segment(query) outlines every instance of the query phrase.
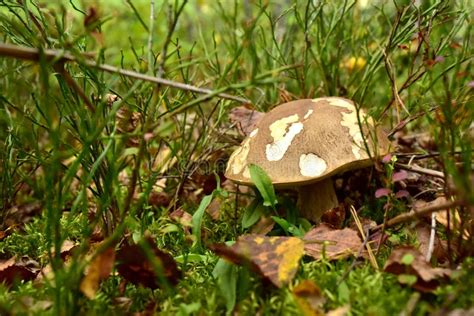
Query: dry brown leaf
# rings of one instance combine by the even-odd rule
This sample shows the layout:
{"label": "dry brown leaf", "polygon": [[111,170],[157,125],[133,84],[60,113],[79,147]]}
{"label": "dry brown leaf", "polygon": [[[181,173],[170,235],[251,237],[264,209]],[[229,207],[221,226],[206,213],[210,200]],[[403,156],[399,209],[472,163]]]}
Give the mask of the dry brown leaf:
{"label": "dry brown leaf", "polygon": [[345,206],[344,203],[340,203],[337,207],[328,210],[322,214],[321,218],[321,222],[328,224],[330,226],[337,228],[341,228],[344,222],[346,214]]}
{"label": "dry brown leaf", "polygon": [[138,245],[125,245],[121,247],[117,253],[117,260],[119,263],[117,267],[118,273],[129,282],[135,284],[139,284],[154,289],[164,285],[163,282],[173,285],[176,285],[181,275],[176,263],[171,255],[157,248],[155,243],[151,238],[147,238],[146,241],[151,250],[158,265],[160,265],[161,270],[161,275],[157,275],[153,263],[151,263],[142,247]]}
{"label": "dry brown leaf", "polygon": [[252,234],[263,235],[265,235],[270,232],[273,228],[275,224],[274,220],[269,216],[262,216],[255,225],[252,226],[251,231]]}
{"label": "dry brown leaf", "polygon": [[180,224],[185,227],[191,227],[192,225],[192,215],[180,208],[177,209],[168,215],[174,221]]}
{"label": "dry brown leaf", "polygon": [[228,246],[220,244],[210,245],[209,248],[221,257],[236,264],[247,266],[271,282],[277,287],[281,287],[291,281],[296,273],[299,265],[299,261],[304,253],[304,245],[301,239],[294,237],[272,237],[257,235],[244,235],[239,237],[236,243],[232,246]]}
{"label": "dry brown leaf", "polygon": [[362,242],[356,230],[350,228],[338,229],[334,229],[325,224],[321,224],[307,232],[303,239],[305,243],[305,250],[306,254],[318,260],[322,258],[324,250],[325,257],[330,260],[343,258],[357,253],[361,248]]}
{"label": "dry brown leaf", "polygon": [[[78,245],[76,245],[73,241],[69,240],[65,240],[62,245],[60,251],[60,255],[62,260],[64,261],[69,258],[76,249],[78,249]],[[52,251],[54,257],[54,246],[51,250]]]}
{"label": "dry brown leaf", "polygon": [[148,201],[149,205],[156,207],[168,207],[171,201],[171,198],[168,193],[164,192],[162,192],[152,191],[149,196]]}
{"label": "dry brown leaf", "polygon": [[430,292],[436,289],[442,279],[449,277],[451,270],[440,268],[433,268],[430,264],[426,262],[424,256],[419,251],[412,247],[408,246],[403,246],[393,250],[386,263],[384,269],[384,271],[398,275],[410,275],[416,277],[416,281],[410,286],[422,292]]}
{"label": "dry brown leaf", "polygon": [[296,286],[293,290],[293,296],[300,310],[304,316],[313,316],[324,315],[322,308],[323,304],[325,303],[325,299],[321,292],[319,288],[313,281],[309,280],[304,280]]}
{"label": "dry brown leaf", "polygon": [[106,279],[110,276],[115,260],[115,251],[114,246],[106,249],[95,257],[91,262],[80,285],[80,289],[83,294],[90,299],[94,299],[99,288],[101,281]]}
{"label": "dry brown leaf", "polygon": [[[419,244],[419,250],[422,254],[422,255],[426,257],[429,247],[429,243],[431,231],[431,227],[429,225],[420,222],[415,228],[417,237]],[[432,254],[432,258],[436,258],[437,262],[444,262],[448,259],[447,255],[446,242],[440,240],[438,236],[435,235],[433,252]]]}
{"label": "dry brown leaf", "polygon": [[19,259],[13,257],[7,260],[0,262],[0,283],[4,283],[9,286],[13,285],[16,282],[33,280],[40,271],[38,262],[37,262],[25,256]]}
{"label": "dry brown leaf", "polygon": [[214,220],[218,220],[220,216],[220,211],[222,202],[223,202],[221,198],[217,196],[217,197],[214,198],[206,209],[206,213],[208,213],[211,217]]}
{"label": "dry brown leaf", "polygon": [[[451,209],[450,212],[449,226],[450,230],[459,233],[461,220],[461,217],[457,209]],[[446,197],[441,196],[430,202],[419,200],[415,202],[414,209],[418,209],[430,207],[443,204],[447,202]],[[442,210],[437,212],[436,213],[436,221],[445,227],[448,227],[448,219],[446,210]],[[469,231],[466,229],[464,229],[463,234],[463,239],[468,240],[470,237]],[[430,218],[430,215],[425,217]]]}
{"label": "dry brown leaf", "polygon": [[42,203],[39,201],[32,202],[26,203],[19,205],[15,205],[13,206],[5,212],[4,227],[21,226],[31,221],[34,217],[39,215],[42,210]]}
{"label": "dry brown leaf", "polygon": [[234,108],[230,111],[229,118],[232,123],[237,125],[239,132],[244,136],[248,136],[255,127],[257,123],[258,123],[265,113],[264,113],[249,109],[243,106],[239,106]]}

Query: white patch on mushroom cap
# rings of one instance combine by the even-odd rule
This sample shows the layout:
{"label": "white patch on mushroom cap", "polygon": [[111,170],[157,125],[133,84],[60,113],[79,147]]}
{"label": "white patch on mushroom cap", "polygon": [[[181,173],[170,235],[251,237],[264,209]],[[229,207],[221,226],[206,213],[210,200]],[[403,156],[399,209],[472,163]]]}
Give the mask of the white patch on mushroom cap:
{"label": "white patch on mushroom cap", "polygon": [[[362,159],[361,155],[360,150],[363,144],[363,138],[360,130],[359,123],[357,116],[357,112],[354,104],[339,98],[325,98],[331,105],[342,107],[349,110],[349,113],[342,112],[342,118],[341,125],[349,129],[349,134],[352,138],[354,143],[351,149],[352,149],[353,154],[356,159]],[[364,118],[365,114],[362,110],[358,112],[362,121]]]}
{"label": "white patch on mushroom cap", "polygon": [[291,124],[289,128],[288,132],[284,134],[281,138],[277,139],[272,143],[266,145],[266,156],[269,161],[278,161],[282,159],[287,150],[291,144],[295,136],[300,133],[303,129],[303,124],[300,122]]}
{"label": "white patch on mushroom cap", "polygon": [[327,164],[323,159],[316,155],[312,153],[304,154],[300,155],[299,164],[300,172],[303,176],[312,177],[316,177],[324,173],[327,168]]}
{"label": "white patch on mushroom cap", "polygon": [[304,116],[304,120],[308,119],[312,114],[314,111],[313,109],[309,109],[305,115]]}
{"label": "white patch on mushroom cap", "polygon": [[275,142],[285,137],[286,131],[288,127],[291,123],[298,122],[299,118],[297,114],[295,114],[278,120],[272,123],[269,127],[272,136],[274,141]]}
{"label": "white patch on mushroom cap", "polygon": [[244,168],[247,164],[247,157],[250,150],[250,138],[246,138],[240,147],[236,150],[234,152],[229,159],[226,172],[227,170],[228,172],[231,168],[233,174],[239,174]]}

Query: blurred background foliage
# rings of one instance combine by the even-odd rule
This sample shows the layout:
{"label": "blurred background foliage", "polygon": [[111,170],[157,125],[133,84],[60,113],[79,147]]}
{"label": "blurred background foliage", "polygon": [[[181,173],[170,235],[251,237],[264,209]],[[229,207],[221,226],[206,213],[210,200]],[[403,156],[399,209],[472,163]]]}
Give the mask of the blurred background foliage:
{"label": "blurred background foliage", "polygon": [[[24,297],[54,301],[55,311],[102,310],[120,293],[118,277],[108,280],[96,301],[88,302],[79,293],[78,284],[89,259],[90,244],[98,230],[109,244],[114,244],[126,234],[137,241],[149,231],[158,236],[156,243],[176,256],[185,256],[191,252],[188,237],[182,228],[173,226],[168,216],[170,209],[182,207],[193,214],[204,194],[209,194],[222,178],[222,170],[210,169],[204,178],[196,176],[200,164],[225,160],[241,139],[228,120],[228,112],[240,103],[216,97],[204,99],[199,94],[99,70],[87,64],[88,60],[238,96],[251,101],[247,106],[263,112],[288,100],[326,96],[343,96],[354,100],[371,114],[388,131],[401,126],[401,133],[418,139],[426,136],[429,146],[414,148],[421,153],[438,152],[440,157],[428,165],[450,175],[444,191],[473,205],[472,150],[473,137],[472,5],[471,1],[202,1],[147,1],[143,0],[67,1],[1,0],[0,5],[0,42],[30,47],[66,51],[78,60],[64,64],[45,59],[36,62],[0,57],[0,181],[2,231],[26,221],[23,209],[39,201],[39,206],[26,215],[31,223],[6,238],[0,247],[2,257],[28,255],[45,264],[51,261],[55,282],[47,284],[47,292],[38,293],[27,284],[15,291],[3,290],[1,298],[4,310],[21,309],[8,302]],[[216,257],[206,251],[206,261],[184,262],[181,267],[188,274],[175,296],[159,291],[143,293],[144,289],[128,286],[126,296],[135,298],[134,310],[141,310],[150,297],[159,301],[160,309],[170,312],[193,310],[192,304],[198,302],[197,310],[222,311],[224,306],[211,273]],[[205,219],[203,228],[208,242],[232,240],[243,231],[237,222],[232,196],[222,203],[222,216],[216,221]],[[262,288],[254,283],[252,294],[243,301],[242,310],[255,313],[265,302],[277,302],[265,312],[295,308],[285,306],[288,293],[283,290],[259,298]],[[70,265],[65,267],[60,256],[62,243],[70,238],[82,246]],[[338,299],[338,285],[331,280],[342,273],[327,267],[330,272],[322,285],[327,282],[331,308],[348,302]],[[392,278],[384,279],[378,271],[373,280],[382,286],[399,287]],[[353,280],[351,290],[370,296],[379,289],[359,288]],[[362,314],[371,301],[364,301],[358,305],[353,301],[355,314]],[[161,192],[172,201],[164,206],[155,202]],[[31,236],[38,231],[40,236],[16,242],[25,232]],[[410,292],[401,292],[395,300],[408,301]],[[370,279],[365,270],[356,270],[354,280],[360,275]],[[204,287],[209,297],[195,289]],[[471,216],[467,210],[463,215],[466,222]],[[324,277],[321,266],[317,277]]]}

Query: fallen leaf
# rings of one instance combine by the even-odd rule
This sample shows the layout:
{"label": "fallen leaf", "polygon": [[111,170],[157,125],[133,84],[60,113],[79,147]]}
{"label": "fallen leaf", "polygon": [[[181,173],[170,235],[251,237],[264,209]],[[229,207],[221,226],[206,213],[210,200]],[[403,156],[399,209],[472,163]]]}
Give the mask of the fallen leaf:
{"label": "fallen leaf", "polygon": [[404,281],[409,275],[416,277],[412,283],[411,286],[417,290],[423,292],[431,292],[437,288],[441,280],[449,277],[451,271],[449,269],[437,268],[433,268],[430,264],[426,262],[424,256],[419,251],[412,247],[408,246],[403,246],[393,250],[386,263],[384,269],[384,271],[400,276],[399,281]]}
{"label": "fallen leaf", "polygon": [[319,288],[313,281],[309,280],[304,280],[296,286],[293,290],[293,296],[300,310],[304,316],[311,316],[324,315],[322,308],[323,304],[325,303],[325,299],[321,292]]}
{"label": "fallen leaf", "polygon": [[247,266],[267,279],[277,287],[281,287],[291,281],[296,273],[299,265],[299,261],[304,253],[304,244],[301,239],[294,237],[271,237],[251,234],[240,236],[235,244],[231,246],[220,244],[209,245],[209,248],[219,256],[235,264]]}
{"label": "fallen leaf", "polygon": [[36,201],[13,206],[5,212],[4,227],[21,226],[31,221],[34,217],[39,215],[42,210],[42,203],[39,201]]}
{"label": "fallen leaf", "polygon": [[[421,200],[417,200],[414,205],[414,210],[419,209],[436,206],[447,202],[446,197],[441,196],[433,200],[428,202]],[[459,233],[461,221],[461,217],[457,209],[451,209],[450,212],[449,229],[454,232]],[[445,227],[448,227],[448,223],[447,212],[446,210],[436,211],[436,221]],[[468,229],[465,228],[463,231],[463,239],[468,240],[470,236]],[[431,216],[427,214],[426,218],[431,218]]]}
{"label": "fallen leaf", "polygon": [[362,242],[356,230],[350,228],[338,229],[334,229],[325,224],[321,224],[306,233],[303,239],[305,244],[304,246],[306,254],[318,260],[322,258],[323,254],[326,258],[330,260],[343,258],[357,253],[362,248]]}
{"label": "fallen leaf", "polygon": [[223,202],[221,198],[219,197],[215,197],[206,209],[206,213],[208,213],[211,217],[214,220],[218,220],[220,216],[220,211],[222,202]]}
{"label": "fallen leaf", "polygon": [[4,283],[8,286],[12,285],[16,282],[23,281],[25,282],[34,279],[40,270],[38,262],[35,261],[25,256],[19,259],[18,260],[15,256],[7,260],[0,262],[0,283]]}
{"label": "fallen leaf", "polygon": [[[126,280],[134,284],[139,284],[154,289],[160,286],[166,286],[166,282],[172,285],[176,285],[181,275],[176,263],[172,256],[165,252],[157,248],[155,242],[150,238],[146,238],[145,241],[152,253],[154,262],[151,263],[144,249],[139,245],[124,245],[118,250],[116,259],[119,262],[117,268],[118,273]],[[160,275],[157,274],[155,262],[158,265],[160,270]]]}
{"label": "fallen leaf", "polygon": [[161,207],[168,207],[171,201],[170,195],[165,192],[160,192],[152,191],[149,196],[148,201],[149,205],[151,205],[158,208]]}
{"label": "fallen leaf", "polygon": [[99,288],[101,282],[109,277],[113,267],[115,260],[115,251],[114,246],[106,249],[96,256],[91,262],[82,280],[80,285],[80,289],[83,294],[90,299],[94,299]]}
{"label": "fallen leaf", "polygon": [[[429,247],[429,243],[431,232],[431,228],[429,225],[420,222],[415,228],[416,234],[419,244],[419,250],[425,258],[428,252]],[[432,258],[435,258],[437,262],[445,262],[448,258],[447,247],[446,242],[441,240],[437,235],[435,235]]]}
{"label": "fallen leaf", "polygon": [[[62,260],[64,261],[69,258],[76,249],[78,249],[78,245],[76,245],[73,241],[69,240],[65,240],[62,245],[60,251],[60,255]],[[52,251],[54,256],[54,248]]]}
{"label": "fallen leaf", "polygon": [[192,215],[180,208],[177,209],[168,215],[174,221],[180,224],[185,227],[191,227],[192,225]]}
{"label": "fallen leaf", "polygon": [[344,222],[346,214],[345,206],[344,203],[340,203],[337,207],[331,209],[323,213],[321,217],[321,222],[324,223],[328,224],[333,227],[337,228],[341,228]]}
{"label": "fallen leaf", "polygon": [[265,113],[264,113],[249,109],[243,106],[239,106],[232,109],[229,114],[229,118],[232,123],[237,125],[239,132],[244,136],[248,136],[258,123]]}
{"label": "fallen leaf", "polygon": [[275,221],[269,216],[262,216],[259,220],[251,229],[251,234],[264,235],[265,235],[270,232],[273,228],[275,224]]}

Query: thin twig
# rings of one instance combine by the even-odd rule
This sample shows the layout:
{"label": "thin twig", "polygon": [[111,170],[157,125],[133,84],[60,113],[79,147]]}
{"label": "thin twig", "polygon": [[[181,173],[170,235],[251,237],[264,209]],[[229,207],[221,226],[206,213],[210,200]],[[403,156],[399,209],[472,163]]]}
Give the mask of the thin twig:
{"label": "thin twig", "polygon": [[436,214],[434,211],[431,215],[431,219],[432,219],[431,223],[430,240],[429,238],[428,250],[426,254],[426,259],[425,257],[426,262],[430,262],[434,248],[434,244],[436,233]]}
{"label": "thin twig", "polygon": [[[411,221],[415,219],[420,218],[437,211],[449,209],[458,206],[463,205],[463,201],[457,200],[452,201],[448,201],[440,204],[428,206],[424,208],[418,209],[415,208],[411,211],[397,216],[389,220],[385,225],[385,228],[391,227],[399,224]],[[371,228],[371,233],[380,230],[384,225],[381,224]]]}
{"label": "thin twig", "polygon": [[[395,156],[397,156],[397,158],[410,158],[410,160],[418,160],[430,158],[437,157],[441,155],[441,153],[437,152],[431,152],[429,153],[394,153]],[[455,155],[459,155],[463,153],[462,151],[456,151],[451,154]]]}
{"label": "thin twig", "polygon": [[435,170],[425,168],[414,165],[411,165],[399,163],[395,163],[395,166],[400,169],[402,169],[413,172],[427,175],[435,177],[444,179],[446,175],[442,172]]}
{"label": "thin twig", "polygon": [[62,75],[65,81],[70,87],[72,89],[76,92],[91,112],[95,112],[95,108],[85,93],[82,89],[66,70],[64,66],[64,63],[57,63],[54,65],[54,69],[61,75]]}
{"label": "thin twig", "polygon": [[352,270],[353,270],[357,263],[357,261],[361,256],[363,250],[366,246],[370,237],[370,231],[368,228],[366,231],[365,237],[363,242],[359,248],[357,255],[356,255],[348,269],[346,270],[338,281],[337,283],[338,285],[342,283],[347,277]]}
{"label": "thin twig", "polygon": [[[206,95],[214,95],[218,97],[243,103],[252,103],[250,100],[225,93],[217,93],[211,89],[201,88],[194,86],[161,78],[155,77],[132,71],[118,68],[107,64],[100,64],[88,59],[79,60],[68,52],[49,49],[41,50],[34,48],[20,46],[2,43],[0,43],[0,56],[12,57],[14,58],[38,62],[40,60],[40,56],[51,62],[59,62],[63,61],[80,62],[87,66],[93,67],[110,73],[114,73],[133,78],[160,84],[178,89]],[[86,53],[84,57],[89,57]]]}
{"label": "thin twig", "polygon": [[148,55],[148,72],[149,74],[153,74],[154,63],[153,44],[154,20],[155,22],[155,2],[154,0],[150,0],[150,9],[149,26],[149,30],[147,47]]}
{"label": "thin twig", "polygon": [[424,115],[437,109],[438,107],[436,106],[432,107],[426,111],[421,111],[413,115],[409,115],[404,118],[391,130],[387,136],[390,138],[397,132],[403,129],[406,125]]}
{"label": "thin twig", "polygon": [[[354,207],[352,206],[351,205],[350,210],[350,211],[359,230],[359,232],[364,240],[369,237],[368,231],[367,233],[367,237],[364,232],[362,224],[360,220]],[[378,264],[374,255],[371,247],[369,243],[366,243],[365,245],[367,249],[369,260],[374,268],[378,270],[379,268]]]}

